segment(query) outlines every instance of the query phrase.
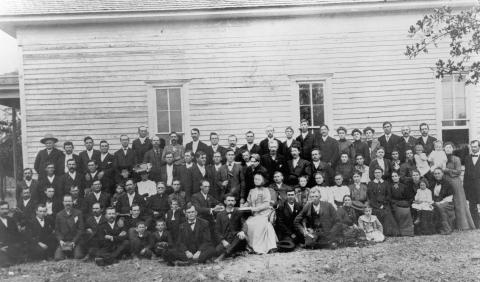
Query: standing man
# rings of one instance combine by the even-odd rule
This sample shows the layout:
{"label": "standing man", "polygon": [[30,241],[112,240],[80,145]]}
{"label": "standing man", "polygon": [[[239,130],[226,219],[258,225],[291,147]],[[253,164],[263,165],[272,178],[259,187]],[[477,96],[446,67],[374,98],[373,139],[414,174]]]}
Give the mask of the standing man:
{"label": "standing man", "polygon": [[424,123],[420,123],[419,128],[421,133],[421,137],[418,138],[416,144],[419,144],[423,146],[425,154],[428,156],[434,149],[434,142],[438,140],[437,139],[429,135],[429,128],[428,124]]}
{"label": "standing man", "polygon": [[217,133],[215,132],[211,132],[210,135],[210,139],[211,145],[210,145],[205,153],[207,154],[207,165],[213,164],[213,157],[214,153],[219,152],[220,152],[222,159],[222,163],[224,162],[225,158],[225,154],[227,149],[219,145],[219,137]]}
{"label": "standing man", "polygon": [[196,159],[196,163],[192,165],[192,167],[187,170],[187,177],[186,182],[184,186],[187,199],[187,203],[191,199],[192,195],[200,191],[200,184],[201,180],[208,180],[211,184],[212,178],[211,171],[207,170],[206,163],[206,154],[202,151],[198,151],[195,155]]}
{"label": "standing man", "polygon": [[480,153],[480,140],[474,140],[470,142],[471,155],[465,158],[464,188],[469,205],[471,214],[476,228],[479,229],[480,227],[480,218],[478,209],[478,205],[480,202],[480,163],[479,159]]}
{"label": "standing man", "polygon": [[80,158],[79,156],[73,153],[74,147],[73,143],[69,141],[65,142],[64,143],[64,156],[63,160],[64,166],[64,172],[67,173],[68,173],[68,168],[67,161],[71,159],[74,159],[78,165],[79,164],[81,163]]}
{"label": "standing man", "polygon": [[383,126],[384,134],[378,138],[379,143],[380,141],[380,146],[382,146],[385,150],[385,157],[386,159],[390,160],[392,159],[391,155],[392,151],[396,150],[399,142],[401,141],[400,137],[392,133],[392,126],[391,122],[387,121],[385,121],[382,126]]}
{"label": "standing man", "polygon": [[120,136],[121,148],[114,153],[114,166],[116,170],[116,171],[120,175],[122,167],[127,169],[131,172],[136,163],[136,156],[132,149],[130,148],[129,147],[129,137],[126,135],[122,135]]}
{"label": "standing man", "polygon": [[273,179],[275,171],[279,171],[283,174],[287,173],[288,169],[287,161],[286,160],[285,156],[279,154],[278,151],[278,143],[276,142],[273,142],[269,143],[269,154],[268,154],[261,156],[261,160],[260,163],[263,167],[267,169],[269,177],[269,178],[270,183]]}
{"label": "standing man", "polygon": [[171,132],[169,136],[170,140],[170,144],[166,145],[162,153],[162,160],[165,161],[165,155],[168,151],[169,152],[173,153],[174,163],[176,165],[180,165],[184,164],[184,158],[185,150],[184,146],[178,143],[179,135],[175,132]]}
{"label": "standing man", "polygon": [[39,178],[46,175],[45,169],[48,162],[54,165],[54,170],[56,175],[59,176],[64,173],[63,152],[55,148],[55,144],[59,141],[51,134],[46,134],[45,137],[40,140],[41,143],[45,145],[45,149],[39,151],[36,157],[34,164],[34,169],[39,174]]}
{"label": "standing man", "polygon": [[191,130],[191,135],[192,141],[186,144],[185,149],[187,150],[191,150],[195,155],[197,152],[198,151],[206,152],[208,151],[208,147],[206,144],[199,140],[200,136],[200,132],[198,128],[194,128],[192,129]]}
{"label": "standing man", "polygon": [[53,256],[57,243],[54,233],[54,224],[53,220],[49,217],[47,217],[47,209],[45,205],[39,204],[36,208],[36,216],[30,220],[26,228],[27,241],[29,253],[29,257],[35,260],[45,260]]}
{"label": "standing man", "polygon": [[83,174],[87,172],[87,168],[89,160],[95,160],[98,164],[100,161],[101,152],[97,150],[93,149],[94,145],[94,141],[92,137],[88,136],[84,138],[84,143],[86,150],[82,151],[79,155],[80,159],[80,163],[76,164],[78,165],[78,170]]}
{"label": "standing man", "polygon": [[300,134],[296,139],[300,144],[301,152],[300,157],[308,161],[312,160],[311,159],[311,152],[313,148],[315,145],[315,136],[311,133],[309,131],[309,127],[308,122],[305,118],[300,121]]}
{"label": "standing man", "polygon": [[285,133],[286,139],[282,144],[282,149],[283,151],[279,153],[281,154],[285,157],[287,161],[291,159],[291,157],[290,150],[292,146],[296,146],[300,148],[301,148],[301,143],[293,138],[294,132],[293,128],[290,126],[289,126],[285,129]]}
{"label": "standing man", "polygon": [[174,163],[174,154],[171,152],[167,152],[165,155],[165,163],[164,165],[160,167],[160,179],[156,182],[161,181],[169,188],[170,191],[174,179],[178,177],[178,168]]}
{"label": "standing man", "polygon": [[114,164],[114,156],[109,153],[109,143],[103,139],[100,143],[100,150],[101,154],[100,157],[100,162],[97,163],[99,171],[103,172],[102,185],[103,189],[112,195],[114,194],[115,176],[115,170],[113,166]]}
{"label": "standing man", "polygon": [[226,163],[220,169],[217,178],[218,185],[221,189],[221,192],[217,196],[217,200],[222,201],[224,194],[235,195],[236,199],[240,199],[240,192],[245,188],[245,182],[243,170],[242,166],[239,164],[234,162],[235,156],[234,151],[230,149],[227,149],[226,156]]}
{"label": "standing man", "polygon": [[253,132],[251,131],[247,131],[246,134],[245,133],[247,143],[244,145],[240,147],[240,149],[241,151],[246,150],[251,154],[260,152],[260,147],[256,144],[254,142],[255,136]]}
{"label": "standing man", "polygon": [[293,146],[291,150],[292,159],[287,162],[288,164],[287,184],[293,187],[294,186],[298,184],[298,179],[300,176],[307,175],[311,175],[311,166],[310,162],[307,161],[300,158],[300,148]]}
{"label": "standing man", "polygon": [[22,196],[22,193],[24,189],[29,189],[33,200],[37,202],[39,202],[43,196],[41,193],[42,191],[39,190],[39,184],[37,180],[33,179],[32,178],[33,174],[33,170],[30,168],[25,168],[23,171],[23,180],[17,182],[16,191],[16,199],[17,203],[21,200]]}
{"label": "standing man", "polygon": [[315,144],[320,150],[323,157],[323,161],[327,163],[330,167],[335,168],[336,164],[339,159],[339,148],[338,141],[328,135],[329,133],[329,127],[326,125],[321,125],[320,128],[321,137],[315,139]]}
{"label": "standing man", "polygon": [[[144,158],[145,153],[153,148],[152,141],[149,139],[148,134],[148,130],[146,126],[140,126],[138,129],[138,133],[139,137],[132,142],[132,150],[134,151],[137,163],[141,163]],[[160,139],[159,141],[159,146],[160,144]]]}
{"label": "standing man", "polygon": [[274,137],[274,128],[271,126],[267,126],[265,130],[267,137],[260,142],[260,151],[259,155],[261,156],[269,153],[269,143],[272,142],[277,142],[278,146],[278,150],[279,152],[283,152],[283,146],[282,142]]}
{"label": "standing man", "polygon": [[238,147],[237,146],[237,138],[235,135],[231,135],[227,137],[228,143],[228,149],[230,149],[234,151],[236,158],[235,156],[235,161],[237,162],[241,162],[241,155],[243,151]]}
{"label": "standing man", "polygon": [[84,224],[82,212],[73,208],[73,200],[71,195],[63,195],[63,201],[64,209],[56,215],[55,226],[55,232],[59,245],[56,250],[54,257],[56,261],[65,259],[66,253],[73,253],[73,257],[76,259],[80,259],[84,256],[81,244],[81,240],[84,229]]}
{"label": "standing man", "polygon": [[151,180],[155,181],[156,182],[160,181],[161,177],[160,173],[162,164],[163,164],[162,158],[163,154],[163,150],[160,147],[160,139],[157,135],[156,136],[152,137],[151,145],[152,143],[152,149],[151,149],[144,154],[143,161],[145,163],[150,163],[152,166],[149,175]]}
{"label": "standing man", "polygon": [[[43,176],[39,176],[39,188],[40,194],[50,187],[54,188],[55,195],[55,199],[57,199],[61,201],[64,191],[63,183],[60,176],[56,176],[55,171],[55,165],[52,163],[47,163],[45,169],[45,173]],[[63,168],[62,166],[61,169]]]}
{"label": "standing man", "polygon": [[7,267],[13,265],[21,260],[22,250],[22,246],[18,239],[20,238],[20,234],[18,228],[17,222],[12,218],[8,216],[9,210],[9,204],[4,201],[0,201],[0,267]]}
{"label": "standing man", "polygon": [[401,130],[402,134],[400,141],[397,146],[399,151],[401,163],[405,162],[406,158],[406,152],[408,149],[413,150],[418,141],[414,137],[410,136],[410,131],[411,133],[410,127],[406,126],[403,126]]}
{"label": "standing man", "polygon": [[[80,192],[79,197],[83,198],[85,194],[84,192],[85,188],[85,176],[77,171],[77,165],[74,159],[70,159],[67,163],[69,169],[68,173],[65,173],[61,178],[61,184],[63,188],[63,192],[62,195],[68,194],[70,190],[71,187],[76,186],[78,187]],[[88,163],[87,162],[86,167],[88,167]]]}
{"label": "standing man", "polygon": [[90,209],[94,203],[99,203],[102,210],[110,206],[110,202],[111,198],[110,194],[107,193],[102,191],[102,185],[100,180],[95,180],[92,185],[91,190],[92,188],[92,192],[85,196],[85,205]]}

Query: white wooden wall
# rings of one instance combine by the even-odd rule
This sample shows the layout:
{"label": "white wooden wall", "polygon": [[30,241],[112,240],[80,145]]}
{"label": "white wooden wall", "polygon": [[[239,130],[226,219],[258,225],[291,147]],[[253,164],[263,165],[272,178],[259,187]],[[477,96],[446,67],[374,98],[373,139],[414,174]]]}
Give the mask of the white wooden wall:
{"label": "white wooden wall", "polygon": [[106,139],[111,143],[112,151],[119,147],[118,136],[123,133],[135,137],[137,125],[148,124],[147,81],[183,79],[188,80],[188,128],[197,127],[203,132],[202,139],[208,139],[208,131],[218,131],[224,144],[229,134],[236,134],[243,144],[243,133],[251,128],[257,135],[257,141],[264,136],[263,129],[269,123],[277,128],[277,135],[283,137],[283,128],[289,125],[298,126],[298,96],[290,77],[331,76],[329,96],[330,129],[343,125],[350,129],[372,125],[380,134],[382,121],[390,120],[398,134],[402,125],[411,125],[414,135],[418,134],[418,124],[423,121],[431,124],[432,134],[436,133],[435,86],[432,69],[437,56],[442,55],[441,50],[432,50],[430,55],[411,60],[404,56],[405,46],[412,40],[407,37],[408,27],[423,15],[419,12],[411,14],[353,14],[333,17],[279,18],[191,22],[153,23],[41,27],[31,27],[18,31],[18,39],[23,51],[23,98],[26,123],[24,164],[32,164],[37,151],[42,147],[39,141],[46,132],[55,134],[62,142],[68,140],[74,141],[77,151],[83,149],[83,137],[90,134],[95,140]]}

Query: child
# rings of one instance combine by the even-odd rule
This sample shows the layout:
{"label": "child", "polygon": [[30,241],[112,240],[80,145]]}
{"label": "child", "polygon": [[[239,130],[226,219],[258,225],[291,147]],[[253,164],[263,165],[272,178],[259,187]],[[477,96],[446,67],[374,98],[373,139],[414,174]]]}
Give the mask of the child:
{"label": "child", "polygon": [[181,209],[179,207],[178,201],[176,200],[171,200],[170,206],[170,210],[166,213],[165,218],[167,228],[169,231],[172,238],[178,238],[179,227],[181,223],[185,222],[185,216]]}
{"label": "child", "polygon": [[414,223],[415,227],[415,233],[421,235],[429,235],[434,233],[433,207],[432,204],[433,204],[432,191],[428,187],[428,181],[424,178],[420,179],[419,188],[416,193],[412,207],[416,219]]}
{"label": "child", "polygon": [[415,152],[416,152],[414,157],[417,169],[418,169],[421,175],[421,176],[425,176],[430,170],[430,167],[428,163],[428,158],[424,152],[423,153],[424,149],[421,144],[417,144],[415,147]]}
{"label": "child", "polygon": [[[426,179],[421,179],[419,184],[419,188],[416,193],[413,204],[412,203],[412,208],[416,210],[421,210],[432,211],[433,209],[432,203],[433,205],[432,192],[426,187],[428,186],[427,181]],[[414,222],[417,223],[419,222]]]}
{"label": "child", "polygon": [[383,234],[383,226],[375,215],[372,215],[372,208],[368,206],[364,208],[364,215],[361,215],[358,220],[358,225],[360,229],[364,231],[366,235],[366,239],[369,241],[379,242],[383,242],[385,240],[385,236]]}
{"label": "child", "polygon": [[330,203],[335,207],[334,197],[333,190],[331,187],[325,186],[324,179],[324,175],[320,172],[318,172],[314,175],[316,186],[313,187],[318,187],[320,191],[320,195],[321,201],[325,201]]}
{"label": "child", "polygon": [[133,235],[130,239],[131,249],[132,256],[136,259],[140,258],[151,259],[152,255],[152,250],[151,252],[153,242],[150,234],[147,230],[147,227],[144,221],[139,221],[136,225],[135,231]]}
{"label": "child", "polygon": [[345,195],[350,195],[350,190],[348,186],[344,185],[344,180],[342,174],[338,173],[335,176],[334,180],[336,185],[331,187],[333,193],[334,199],[334,206],[335,208],[339,207],[343,205],[343,199]]}
{"label": "child", "polygon": [[441,168],[442,170],[446,168],[447,159],[447,155],[443,149],[443,145],[442,141],[438,140],[434,142],[434,151],[432,151],[428,157],[428,161],[430,164],[430,170],[432,174],[436,167],[437,168]]}
{"label": "child", "polygon": [[153,250],[154,254],[158,257],[163,257],[165,253],[168,249],[172,248],[173,246],[172,238],[167,230],[166,223],[163,219],[158,219],[157,221],[156,219],[155,231],[153,234],[152,238],[153,242]]}
{"label": "child", "polygon": [[307,201],[309,193],[310,188],[307,187],[308,181],[308,176],[300,176],[298,179],[299,183],[295,188],[295,196],[296,200],[299,204],[304,205]]}

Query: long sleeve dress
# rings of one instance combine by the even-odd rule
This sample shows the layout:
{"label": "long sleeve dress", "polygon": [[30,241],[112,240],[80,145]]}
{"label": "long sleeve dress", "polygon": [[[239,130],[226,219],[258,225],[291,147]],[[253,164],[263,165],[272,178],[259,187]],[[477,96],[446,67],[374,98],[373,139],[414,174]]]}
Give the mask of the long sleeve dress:
{"label": "long sleeve dress", "polygon": [[384,229],[384,234],[387,236],[399,236],[399,231],[398,226],[393,216],[391,209],[391,190],[389,186],[389,183],[383,180],[379,181],[377,179],[367,184],[367,196],[369,204],[372,208],[372,214],[376,216],[382,224]]}

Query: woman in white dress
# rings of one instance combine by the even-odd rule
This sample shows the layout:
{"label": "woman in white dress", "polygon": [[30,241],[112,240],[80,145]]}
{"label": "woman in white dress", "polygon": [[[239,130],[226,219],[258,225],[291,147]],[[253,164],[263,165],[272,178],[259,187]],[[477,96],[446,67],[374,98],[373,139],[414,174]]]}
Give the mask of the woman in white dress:
{"label": "woman in white dress", "polygon": [[272,205],[274,201],[268,188],[264,187],[265,179],[261,173],[254,174],[254,180],[255,188],[250,191],[247,200],[243,207],[250,207],[252,214],[246,221],[244,227],[247,230],[243,230],[247,236],[247,242],[249,247],[257,254],[265,254],[277,248],[276,242],[278,241],[274,228],[270,220],[274,212]]}

